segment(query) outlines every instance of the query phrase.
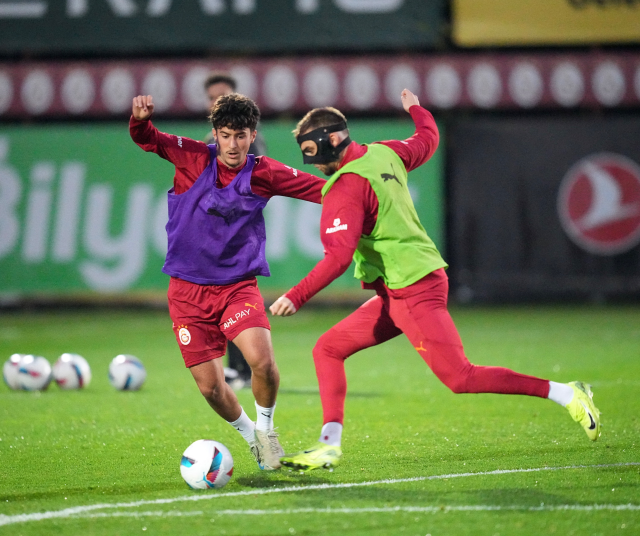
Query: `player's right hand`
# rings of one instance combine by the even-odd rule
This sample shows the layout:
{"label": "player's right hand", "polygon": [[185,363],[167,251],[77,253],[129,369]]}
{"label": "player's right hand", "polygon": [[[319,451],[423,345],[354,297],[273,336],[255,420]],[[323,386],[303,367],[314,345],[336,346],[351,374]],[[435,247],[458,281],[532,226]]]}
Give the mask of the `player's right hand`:
{"label": "player's right hand", "polygon": [[149,119],[153,113],[154,108],[153,99],[152,95],[139,95],[133,98],[132,114],[135,119],[143,121]]}
{"label": "player's right hand", "polygon": [[291,300],[284,295],[283,295],[274,302],[269,308],[273,316],[290,316],[296,313],[297,311]]}

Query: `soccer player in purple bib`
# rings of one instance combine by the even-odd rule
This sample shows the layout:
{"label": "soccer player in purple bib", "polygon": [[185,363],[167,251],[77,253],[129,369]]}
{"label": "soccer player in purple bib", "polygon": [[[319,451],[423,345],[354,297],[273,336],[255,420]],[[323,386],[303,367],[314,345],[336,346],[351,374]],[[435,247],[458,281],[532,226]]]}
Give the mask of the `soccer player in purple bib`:
{"label": "soccer player in purple bib", "polygon": [[[278,469],[283,451],[272,423],[279,381],[263,299],[258,289],[256,275],[270,276],[265,254],[265,225],[262,211],[271,196],[280,195],[320,203],[324,180],[289,167],[265,156],[257,157],[247,152],[256,135],[256,127],[261,112],[249,97],[234,93],[218,98],[212,107],[210,116],[216,143],[211,145],[158,131],[149,120],[154,108],[152,96],[137,96],[133,100],[130,134],[135,143],[146,151],[154,152],[175,165],[174,186],[168,191],[168,250],[163,272],[171,276],[168,293],[170,317],[181,353],[201,392],[214,411],[233,426],[247,442],[260,467],[267,470]],[[257,421],[253,422],[240,405],[234,392],[225,381],[222,359],[229,339],[239,347],[252,369],[252,390],[256,401]]]}

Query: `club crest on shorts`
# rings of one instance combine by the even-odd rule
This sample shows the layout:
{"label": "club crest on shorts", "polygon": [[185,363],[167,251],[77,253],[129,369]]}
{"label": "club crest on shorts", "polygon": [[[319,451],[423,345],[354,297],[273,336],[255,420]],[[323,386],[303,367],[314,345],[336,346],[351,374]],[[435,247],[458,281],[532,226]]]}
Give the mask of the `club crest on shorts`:
{"label": "club crest on shorts", "polygon": [[189,331],[186,326],[180,326],[178,332],[178,336],[180,343],[184,345],[188,345],[191,341],[191,335]]}

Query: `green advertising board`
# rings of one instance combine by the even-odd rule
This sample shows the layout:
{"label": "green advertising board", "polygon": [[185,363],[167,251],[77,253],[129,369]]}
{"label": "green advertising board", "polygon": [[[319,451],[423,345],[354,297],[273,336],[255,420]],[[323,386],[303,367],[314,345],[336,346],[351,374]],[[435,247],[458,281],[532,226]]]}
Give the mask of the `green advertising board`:
{"label": "green advertising board", "polygon": [[44,0],[0,0],[0,54],[142,54],[154,54],[269,53],[325,52],[329,50],[391,50],[432,47],[441,41],[445,26],[445,0],[204,0]]}
{"label": "green advertising board", "polygon": [[[161,272],[166,250],[167,190],[172,186],[173,165],[152,153],[145,153],[130,139],[127,122],[115,124],[61,124],[41,126],[0,126],[0,297],[29,296],[42,294],[115,293],[142,291],[165,291],[169,278]],[[264,210],[267,227],[267,255],[273,277],[260,279],[261,288],[275,291],[286,290],[299,281],[324,255],[319,232],[321,206],[283,197],[274,197]],[[443,150],[442,146],[430,161],[408,175],[420,218],[440,249],[444,249]],[[262,123],[261,130],[267,141],[268,155],[298,169],[302,164],[301,154],[291,134],[294,122],[277,122]],[[414,132],[409,118],[401,120],[352,120],[350,124],[352,138],[362,143],[386,139],[405,139]],[[158,120],[155,126],[164,131],[201,140],[206,134],[206,122],[169,123]],[[359,287],[351,269],[331,286],[335,289],[354,289]],[[312,166],[304,166],[307,171],[316,171]]]}

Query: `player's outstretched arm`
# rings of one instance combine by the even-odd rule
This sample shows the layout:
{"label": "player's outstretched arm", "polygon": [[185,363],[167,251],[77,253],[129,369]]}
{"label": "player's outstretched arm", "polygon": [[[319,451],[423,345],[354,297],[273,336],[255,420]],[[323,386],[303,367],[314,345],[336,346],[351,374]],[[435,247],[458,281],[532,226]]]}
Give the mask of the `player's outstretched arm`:
{"label": "player's outstretched arm", "polygon": [[274,302],[269,308],[273,316],[290,316],[296,313],[297,311],[292,301],[284,295],[283,295]]}
{"label": "player's outstretched arm", "polygon": [[133,141],[146,152],[153,152],[172,163],[176,166],[176,174],[174,178],[174,186],[178,194],[183,192],[190,188],[209,163],[210,159],[209,149],[205,143],[197,141],[184,137],[160,132],[149,120],[154,111],[153,97],[149,95],[138,95],[132,99],[132,114],[129,127],[130,135]]}
{"label": "player's outstretched arm", "polygon": [[139,95],[133,98],[132,109],[132,114],[135,119],[139,121],[144,121],[149,119],[153,113],[154,109],[153,98],[151,95]]}
{"label": "player's outstretched arm", "polygon": [[322,197],[321,190],[327,181],[314,175],[296,169],[271,158],[262,156],[259,164],[261,168],[267,168],[268,170],[270,181],[269,187],[271,195],[283,196],[313,202],[318,204],[322,204]]}
{"label": "player's outstretched arm", "polygon": [[415,133],[404,141],[394,140],[382,141],[381,143],[389,147],[396,152],[403,162],[408,172],[424,164],[432,156],[438,147],[439,139],[438,129],[435,120],[429,111],[420,106],[418,97],[408,89],[404,89],[400,96],[402,105],[405,111],[411,115],[416,127]]}

